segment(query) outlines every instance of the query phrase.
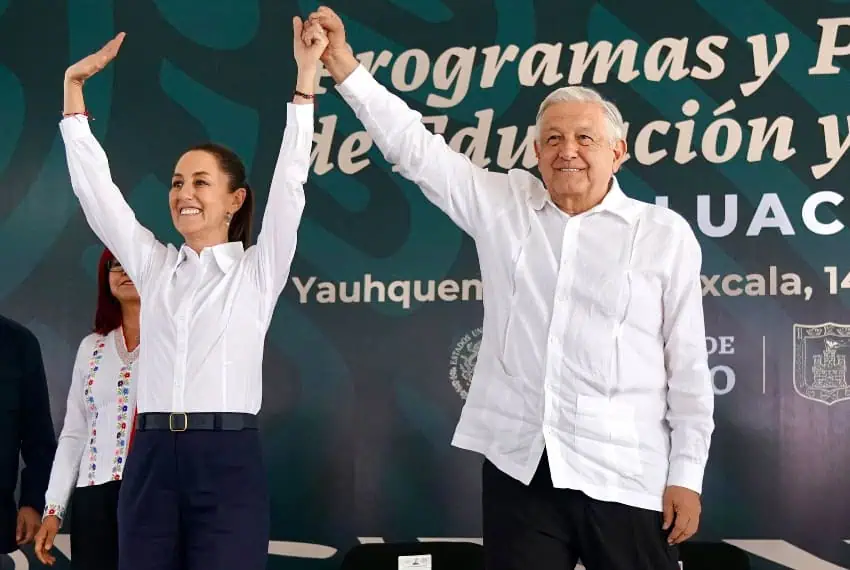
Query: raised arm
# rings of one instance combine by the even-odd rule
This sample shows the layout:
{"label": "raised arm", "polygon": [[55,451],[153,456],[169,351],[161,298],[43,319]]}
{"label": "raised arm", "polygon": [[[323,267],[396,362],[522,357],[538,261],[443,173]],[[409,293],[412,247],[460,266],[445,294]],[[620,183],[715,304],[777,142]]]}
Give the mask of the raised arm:
{"label": "raised arm", "polygon": [[79,200],[88,223],[99,239],[113,252],[141,292],[144,288],[152,255],[156,249],[164,250],[164,246],[158,243],[152,233],[140,224],[112,178],[106,154],[90,130],[83,94],[84,82],[105,67],[117,54],[124,37],[122,32],[109,42],[99,51],[79,61],[67,69],[64,82],[64,116],[59,125],[66,149],[66,157],[73,190]]}
{"label": "raised arm", "polygon": [[700,514],[700,497],[713,429],[714,393],[707,361],[702,293],[700,277],[702,255],[698,241],[686,221],[681,218],[681,223],[671,231],[671,240],[677,249],[671,259],[671,274],[663,295],[663,336],[668,383],[667,402],[667,420],[671,429],[671,447],[669,459],[668,488],[665,498],[664,513],[667,526],[676,519],[669,538],[676,544],[696,533]]}
{"label": "raised arm", "polygon": [[343,23],[333,11],[323,6],[310,16],[310,20],[319,23],[328,32],[329,46],[322,58],[323,63],[337,84],[337,89],[361,121],[383,155],[389,162],[399,167],[400,174],[418,185],[428,200],[445,212],[458,226],[473,237],[510,202],[509,187],[505,174],[489,172],[473,164],[467,156],[452,149],[442,136],[431,133],[422,123],[422,115],[408,107],[405,102],[382,86],[358,63],[346,41]]}
{"label": "raised arm", "polygon": [[281,146],[273,175],[267,203],[256,247],[258,259],[258,274],[261,287],[267,294],[272,307],[287,281],[296,247],[297,233],[305,203],[303,186],[306,182],[310,164],[310,154],[314,130],[314,116],[313,93],[319,57],[327,45],[327,38],[321,26],[304,23],[297,17],[293,17],[293,51],[298,70],[293,101],[287,104],[287,118]]}

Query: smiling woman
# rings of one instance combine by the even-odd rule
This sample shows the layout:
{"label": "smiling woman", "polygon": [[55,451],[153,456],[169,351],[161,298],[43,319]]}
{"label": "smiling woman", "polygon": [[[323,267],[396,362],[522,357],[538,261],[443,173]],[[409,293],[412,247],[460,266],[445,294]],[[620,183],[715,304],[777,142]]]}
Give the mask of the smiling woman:
{"label": "smiling woman", "polygon": [[303,187],[307,179],[313,130],[313,96],[318,60],[328,43],[322,27],[293,18],[293,50],[298,69],[293,100],[287,106],[287,121],[257,244],[250,245],[253,198],[243,163],[230,149],[211,143],[189,149],[176,163],[168,203],[174,225],[185,241],[179,248],[164,244],[140,224],[112,180],[106,154],[90,131],[82,91],[83,83],[115,58],[125,35],[119,34],[98,52],[67,68],[65,79],[65,115],[60,124],[72,185],[93,231],[111,249],[140,292],[145,327],[141,344],[137,432],[124,472],[117,517],[119,565],[123,570],[192,568],[261,570],[266,566],[269,532],[267,481],[260,445],[257,416],[262,398],[262,362],[265,336],[277,301],[287,281],[305,201]]}
{"label": "smiling woman", "polygon": [[192,148],[181,157],[175,168],[169,195],[169,204],[174,225],[183,236],[199,245],[204,243],[241,242],[246,249],[250,246],[254,199],[252,191],[246,180],[246,169],[237,155],[226,147],[213,143],[206,143]]}
{"label": "smiling woman", "polygon": [[69,516],[72,555],[75,567],[108,570],[118,566],[117,504],[125,462],[133,437],[136,393],[135,372],[139,348],[140,297],[132,281],[109,250],[104,250],[98,263],[98,293],[93,332],[83,339],[78,350],[68,397],[65,417],[46,492],[42,527],[35,538],[35,554],[44,564],[53,565],[56,558],[50,553],[56,534],[66,521],[66,509],[73,493],[74,506]]}

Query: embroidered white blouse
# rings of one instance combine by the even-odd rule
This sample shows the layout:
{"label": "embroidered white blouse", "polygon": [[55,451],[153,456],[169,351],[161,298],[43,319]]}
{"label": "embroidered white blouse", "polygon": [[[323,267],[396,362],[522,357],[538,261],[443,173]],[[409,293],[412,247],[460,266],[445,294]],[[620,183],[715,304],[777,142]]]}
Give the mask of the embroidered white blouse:
{"label": "embroidered white blouse", "polygon": [[63,519],[72,488],[96,485],[121,479],[131,433],[135,407],[134,370],[139,348],[131,352],[127,350],[122,329],[117,328],[105,336],[95,333],[84,338],[79,347],[73,371],[72,381],[68,396],[65,418],[53,464],[46,494],[44,516],[55,515]]}

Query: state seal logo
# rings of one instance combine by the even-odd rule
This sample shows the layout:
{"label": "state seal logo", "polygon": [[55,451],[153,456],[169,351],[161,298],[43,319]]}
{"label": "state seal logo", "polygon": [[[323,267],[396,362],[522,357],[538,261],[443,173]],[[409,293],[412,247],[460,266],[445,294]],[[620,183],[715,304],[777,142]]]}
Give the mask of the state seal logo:
{"label": "state seal logo", "polygon": [[794,324],[794,358],[793,377],[794,387],[797,393],[804,398],[822,403],[828,406],[850,399],[850,387],[847,382],[847,357],[850,350],[850,326],[829,322],[816,325],[806,325]]}
{"label": "state seal logo", "polygon": [[469,390],[480,347],[482,334],[482,327],[478,327],[464,335],[457,343],[451,353],[449,371],[449,378],[452,385],[463,401],[467,399]]}

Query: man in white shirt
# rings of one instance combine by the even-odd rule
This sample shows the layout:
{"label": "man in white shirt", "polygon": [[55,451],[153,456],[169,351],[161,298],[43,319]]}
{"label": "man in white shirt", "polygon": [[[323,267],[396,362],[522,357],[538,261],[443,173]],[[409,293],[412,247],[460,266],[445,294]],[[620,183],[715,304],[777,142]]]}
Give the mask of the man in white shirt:
{"label": "man in white shirt", "polygon": [[713,391],[707,364],[700,278],[701,251],[690,225],[672,210],[632,200],[621,191],[615,176],[626,154],[625,127],[618,109],[593,90],[574,86],[555,90],[539,107],[535,148],[543,182],[527,171],[490,172],[476,166],[423,126],[420,115],[374,80],[352,55],[340,18],[324,6],[309,18],[325,27],[330,43],[322,58],[338,89],[387,159],[476,242],[484,290],[484,330],[473,381],[452,444],[483,454],[483,532],[487,570],[571,569],[580,558],[588,570],[661,570],[678,568],[676,545],[696,533],[700,514],[700,495],[713,424]]}

